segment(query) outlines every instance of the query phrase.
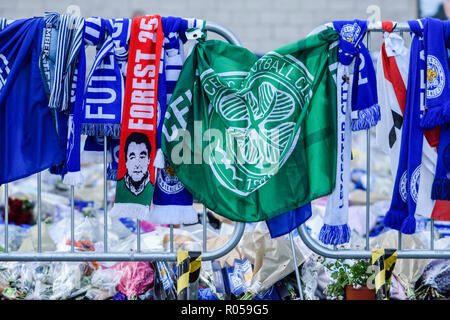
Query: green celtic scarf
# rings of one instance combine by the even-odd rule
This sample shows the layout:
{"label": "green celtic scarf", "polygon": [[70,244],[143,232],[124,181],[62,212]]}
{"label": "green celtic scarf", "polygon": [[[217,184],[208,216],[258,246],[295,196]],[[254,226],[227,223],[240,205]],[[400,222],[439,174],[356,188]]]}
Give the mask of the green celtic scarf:
{"label": "green celtic scarf", "polygon": [[331,29],[327,29],[322,32],[270,52],[260,58],[244,48],[216,40],[200,39],[185,63],[167,110],[163,127],[162,150],[179,178],[194,197],[216,213],[237,221],[258,221],[270,218],[302,206],[314,199],[331,193],[335,183],[336,149],[336,83],[332,76],[336,74],[338,33]]}

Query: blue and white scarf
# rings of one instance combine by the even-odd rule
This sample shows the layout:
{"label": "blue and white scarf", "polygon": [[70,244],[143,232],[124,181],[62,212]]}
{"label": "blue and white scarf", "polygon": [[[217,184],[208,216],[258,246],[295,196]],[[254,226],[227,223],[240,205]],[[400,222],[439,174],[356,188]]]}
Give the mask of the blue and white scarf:
{"label": "blue and white scarf", "polygon": [[92,67],[89,73],[87,83],[85,94],[82,133],[91,136],[120,136],[121,115],[121,111],[124,89],[124,77],[121,68],[126,60],[128,53],[128,46],[127,42],[130,32],[130,19],[119,19],[109,20],[93,17],[86,20],[85,37],[85,43],[93,46],[97,46],[97,53]]}
{"label": "blue and white scarf", "polygon": [[67,145],[67,173],[64,174],[63,183],[70,185],[75,185],[82,184],[84,180],[82,175],[80,166],[81,138],[81,122],[83,110],[83,91],[85,85],[86,63],[86,57],[84,45],[80,45],[77,63],[77,69],[75,70],[72,84],[71,97],[69,104],[68,138]]}
{"label": "blue and white scarf", "polygon": [[355,58],[352,91],[352,116],[351,125],[352,131],[365,130],[376,125],[381,116],[380,112],[380,108],[378,104],[375,69],[369,52],[362,41],[367,29],[367,21],[355,20],[353,21],[334,21],[333,25],[335,29],[341,36],[339,47],[339,57],[340,61],[350,61],[347,65]]}
{"label": "blue and white scarf", "polygon": [[48,99],[40,73],[39,62],[42,35],[45,24],[43,18],[17,19],[9,24],[3,18],[0,34],[0,148],[0,184],[7,183],[44,170],[63,161],[65,147],[59,144],[52,118],[51,111],[48,107]]}
{"label": "blue and white scarf", "polygon": [[449,67],[447,59],[447,49],[445,44],[443,22],[437,19],[429,18],[423,21],[424,26],[423,35],[425,45],[426,63],[426,109],[420,123],[423,129],[430,129],[437,126],[450,123],[450,82]]}
{"label": "blue and white scarf", "polygon": [[423,34],[423,26],[420,20],[408,21],[413,37],[411,46],[410,63],[408,75],[407,95],[402,133],[399,163],[396,176],[393,195],[390,208],[387,213],[384,219],[384,225],[393,229],[398,230],[406,234],[411,234],[415,233],[416,225],[415,214],[419,188],[423,141],[423,131],[420,127],[420,120],[421,112],[424,108],[425,85],[421,79],[424,79],[425,69],[425,60]]}
{"label": "blue and white scarf", "polygon": [[[435,176],[432,187],[432,199],[443,200],[450,201],[450,123],[447,122],[446,124],[442,124],[440,128],[440,136],[438,150],[438,155]],[[443,28],[445,43],[443,52],[436,52],[435,56],[440,58],[439,64],[444,66],[447,65],[446,74],[444,71],[444,77],[442,77],[442,71],[435,72],[436,75],[433,80],[438,78],[439,82],[437,86],[427,82],[434,90],[442,86],[441,82],[444,82],[447,87],[450,80],[448,77],[448,69],[447,48],[450,48],[450,22],[448,21],[443,22],[439,29]],[[444,96],[445,100],[442,101],[447,107],[444,118],[450,118],[450,113],[448,91],[444,89],[440,96]],[[428,22],[428,33],[432,33],[436,23],[433,18],[430,26],[430,22]],[[427,50],[427,62],[434,60],[428,58],[429,54],[435,53],[433,48],[433,53],[431,50]],[[427,73],[434,68],[437,69],[433,64],[438,64],[435,62],[430,64]],[[428,98],[428,90],[427,93],[427,108],[432,98]],[[442,50],[442,43],[438,43],[441,50]],[[439,32],[436,36],[439,36]]]}
{"label": "blue and white scarf", "polygon": [[175,174],[165,159],[160,147],[162,130],[167,104],[169,102],[179,77],[184,61],[184,52],[183,43],[187,41],[185,33],[189,28],[198,27],[199,21],[195,19],[185,19],[173,17],[162,17],[161,21],[164,33],[164,43],[160,66],[160,72],[158,84],[158,103],[157,154],[154,164],[158,171],[156,177],[155,189],[153,195],[153,205],[150,211],[150,216],[149,220],[154,223],[165,224],[192,224],[198,222],[198,216],[193,206],[193,197],[186,189],[182,183]]}

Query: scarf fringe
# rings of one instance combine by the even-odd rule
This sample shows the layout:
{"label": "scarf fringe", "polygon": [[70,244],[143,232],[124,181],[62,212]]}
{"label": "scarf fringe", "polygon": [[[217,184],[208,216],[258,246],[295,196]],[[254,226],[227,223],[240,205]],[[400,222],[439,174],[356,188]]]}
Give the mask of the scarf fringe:
{"label": "scarf fringe", "polygon": [[82,126],[81,130],[81,134],[83,134],[89,136],[109,136],[118,137],[120,136],[121,124],[111,124],[89,123],[83,123]]}
{"label": "scarf fringe", "polygon": [[155,168],[164,169],[165,165],[165,160],[164,155],[161,149],[157,149],[156,155],[154,160],[154,164],[153,164]]}
{"label": "scarf fringe", "polygon": [[113,207],[109,212],[110,216],[114,218],[127,218],[132,219],[149,220],[150,207],[148,206],[138,204],[134,203],[115,203]]}
{"label": "scarf fringe", "polygon": [[91,163],[95,164],[99,163],[103,163],[103,150],[101,151],[86,151],[84,150],[81,155],[81,161],[84,163]]}
{"label": "scarf fringe", "polygon": [[395,210],[390,209],[386,214],[383,220],[384,227],[385,226],[391,228],[391,229],[400,230],[401,226],[407,215],[407,213],[403,211]]}
{"label": "scarf fringe", "polygon": [[74,186],[79,185],[84,183],[84,178],[80,171],[75,171],[77,172],[67,172],[64,177],[63,182],[65,184]]}
{"label": "scarf fringe", "polygon": [[434,200],[443,200],[450,201],[450,179],[435,179],[432,186],[432,191],[431,198]]}
{"label": "scarf fringe", "polygon": [[198,222],[198,215],[196,211],[192,205],[153,205],[150,211],[150,217],[148,220],[153,223],[160,224],[194,224]]}
{"label": "scarf fringe", "polygon": [[117,181],[117,175],[118,171],[117,169],[113,169],[107,168],[107,179],[111,181]]}
{"label": "scarf fringe", "polygon": [[381,117],[380,107],[379,104],[375,104],[370,107],[360,110],[357,111],[358,115],[357,119],[352,119],[351,122],[351,127],[352,131],[366,130],[372,128],[370,127],[376,126]]}
{"label": "scarf fringe", "polygon": [[345,243],[349,242],[350,238],[350,229],[347,224],[334,226],[330,225],[324,224],[320,230],[319,239],[322,243],[332,245],[336,245]]}
{"label": "scarf fringe", "polygon": [[400,230],[403,234],[414,234],[416,229],[416,220],[414,216],[415,215],[408,215],[403,222],[401,227]]}
{"label": "scarf fringe", "polygon": [[423,116],[420,121],[420,126],[424,129],[431,129],[437,126],[446,125],[444,124],[450,123],[450,114],[446,114],[444,110],[448,108],[450,108],[450,102],[443,106],[441,107],[443,108],[429,108]]}

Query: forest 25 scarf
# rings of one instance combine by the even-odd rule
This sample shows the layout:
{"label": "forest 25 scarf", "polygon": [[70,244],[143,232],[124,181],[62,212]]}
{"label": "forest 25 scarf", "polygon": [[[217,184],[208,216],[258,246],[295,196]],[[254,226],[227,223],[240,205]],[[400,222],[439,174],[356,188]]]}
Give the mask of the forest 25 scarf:
{"label": "forest 25 scarf", "polygon": [[328,66],[337,62],[337,46],[329,50],[329,45],[338,39],[338,34],[331,27],[319,33],[272,51],[260,58],[244,48],[216,40],[199,40],[185,63],[166,112],[163,128],[162,149],[174,171],[187,189],[201,202],[216,213],[238,221],[259,221],[268,219],[305,205],[313,199],[330,193],[334,185],[335,173],[336,151],[336,87]]}
{"label": "forest 25 scarf", "polygon": [[192,224],[198,222],[198,215],[193,206],[193,197],[186,189],[166,160],[160,148],[161,142],[162,128],[166,111],[166,107],[172,95],[179,77],[184,61],[184,53],[183,42],[186,42],[185,32],[190,28],[197,27],[201,28],[201,21],[196,19],[185,19],[174,17],[162,17],[161,22],[164,34],[164,44],[162,52],[160,68],[160,73],[158,81],[158,106],[157,153],[154,166],[158,168],[157,172],[155,188],[153,196],[153,203],[150,213],[149,221],[160,224]]}
{"label": "forest 25 scarf", "polygon": [[380,118],[380,109],[378,103],[376,83],[376,75],[372,60],[369,52],[362,41],[367,29],[367,21],[355,20],[353,21],[334,21],[333,26],[340,35],[339,52],[340,61],[345,61],[344,64],[349,65],[351,61],[355,58],[352,89],[352,116],[351,125],[352,131],[365,130],[376,125]]}
{"label": "forest 25 scarf", "polygon": [[424,75],[425,67],[423,38],[421,36],[422,32],[418,21],[408,21],[414,36],[411,47],[410,62],[408,77],[407,94],[401,141],[400,156],[394,187],[394,191],[390,208],[384,218],[384,225],[393,229],[398,230],[406,234],[414,234],[416,226],[415,216],[416,205],[420,179],[420,168],[422,156],[423,136],[423,132],[419,125],[420,119],[420,111],[423,106],[424,102],[422,98],[425,92],[420,80]]}
{"label": "forest 25 scarf", "polygon": [[148,220],[149,213],[155,181],[154,161],[156,152],[157,106],[157,97],[159,65],[164,36],[159,15],[139,17],[133,19],[131,29],[130,44],[122,119],[119,156],[119,163],[116,190],[115,204],[111,211],[111,216],[133,218]]}

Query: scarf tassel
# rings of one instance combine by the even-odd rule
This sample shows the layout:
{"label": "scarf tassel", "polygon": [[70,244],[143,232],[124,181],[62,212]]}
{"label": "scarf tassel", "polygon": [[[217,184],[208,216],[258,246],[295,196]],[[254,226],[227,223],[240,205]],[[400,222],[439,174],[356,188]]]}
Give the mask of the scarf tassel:
{"label": "scarf tassel", "polygon": [[89,136],[107,136],[120,137],[121,124],[110,124],[90,123],[83,123],[82,126],[81,130],[81,134],[83,134]]}
{"label": "scarf tassel", "polygon": [[432,193],[431,198],[434,200],[443,200],[450,201],[450,179],[435,179],[433,183],[432,189]]}
{"label": "scarf tassel", "polygon": [[156,224],[181,224],[179,223],[188,224],[194,224],[198,222],[198,215],[196,211],[192,205],[187,206],[177,205],[156,205],[154,203],[150,211],[150,216],[149,221]]}
{"label": "scarf tassel", "polygon": [[383,221],[384,226],[391,228],[391,229],[400,230],[401,226],[407,215],[407,213],[403,211],[398,210],[394,210],[390,209],[386,214]]}
{"label": "scarf tassel", "polygon": [[71,186],[79,185],[84,183],[84,178],[79,170],[75,172],[69,172],[64,176],[63,183],[67,185],[73,185]]}
{"label": "scarf tassel", "polygon": [[441,108],[429,108],[421,119],[420,122],[420,126],[424,129],[431,129],[437,126],[441,126],[450,123],[450,114],[446,114],[443,110],[448,109],[450,110],[450,102]]}
{"label": "scarf tassel", "polygon": [[336,225],[336,226],[324,224],[320,230],[319,239],[322,243],[332,245],[336,245],[345,243],[349,242],[350,238],[350,229],[347,224],[341,225]]}
{"label": "scarf tassel", "polygon": [[132,203],[115,203],[113,207],[109,212],[111,217],[120,218],[126,218],[144,220],[149,220],[150,207],[138,204]]}
{"label": "scarf tassel", "polygon": [[352,119],[351,123],[351,127],[352,131],[366,130],[376,125],[381,118],[381,115],[380,108],[379,104],[375,104],[370,107],[361,110],[357,110],[357,117],[356,119]]}
{"label": "scarf tassel", "polygon": [[414,234],[416,229],[416,220],[414,216],[415,215],[408,215],[403,222],[401,226],[400,231],[404,234]]}

